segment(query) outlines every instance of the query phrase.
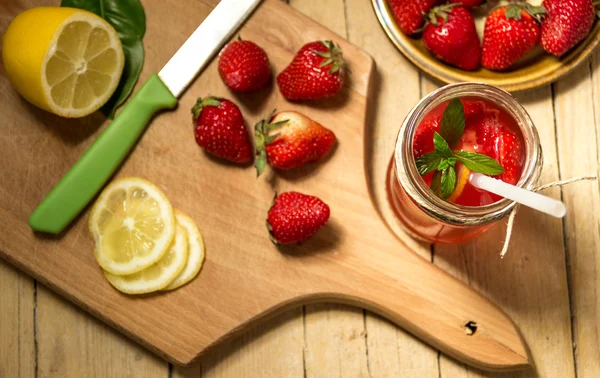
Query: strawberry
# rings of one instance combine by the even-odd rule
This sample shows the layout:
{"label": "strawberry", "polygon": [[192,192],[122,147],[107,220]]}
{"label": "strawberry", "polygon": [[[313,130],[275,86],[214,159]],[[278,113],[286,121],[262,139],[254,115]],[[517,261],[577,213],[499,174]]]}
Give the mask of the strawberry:
{"label": "strawberry", "polygon": [[548,52],[557,56],[561,56],[586,37],[589,33],[595,18],[595,12],[592,0],[544,0],[542,4],[548,12],[542,24],[541,31],[541,43],[543,48]]}
{"label": "strawberry", "polygon": [[195,137],[197,144],[201,146],[204,150],[215,156],[237,163],[246,163],[250,161],[252,157],[252,147],[242,114],[237,106],[229,100],[212,97],[198,98],[197,102],[192,109],[193,118],[195,125]]}
{"label": "strawberry", "polygon": [[417,158],[421,156],[434,150],[433,138],[435,131],[439,132],[439,120],[437,124],[429,123],[423,123],[415,132],[413,140],[413,149],[414,157]]}
{"label": "strawberry", "polygon": [[425,14],[436,4],[437,0],[389,0],[389,4],[395,17],[397,23],[403,33],[410,36],[411,35],[417,33],[425,21],[422,14]]}
{"label": "strawberry", "polygon": [[515,62],[533,49],[539,41],[540,37],[540,28],[536,18],[545,12],[544,8],[532,6],[526,3],[512,3],[510,5],[498,8],[491,12],[486,19],[484,30],[482,58],[482,65],[487,68],[493,70],[505,70]]}
{"label": "strawberry", "polygon": [[468,125],[475,122],[483,116],[486,112],[486,104],[482,101],[471,100],[469,101],[461,101],[462,105],[463,104],[466,123]]}
{"label": "strawberry", "polygon": [[221,77],[225,84],[233,91],[242,92],[255,91],[262,88],[267,82],[271,74],[271,71],[268,58],[264,50],[251,41],[247,41],[239,39],[228,44],[223,48],[219,55],[218,64],[218,70]]}
{"label": "strawberry", "polygon": [[289,100],[299,100],[316,99],[333,96],[339,92],[343,84],[346,71],[346,64],[343,59],[342,49],[331,41],[316,41],[304,45],[297,53],[290,64],[277,76],[277,82],[282,95]]}
{"label": "strawberry", "polygon": [[486,1],[484,0],[449,0],[449,3],[454,3],[461,4],[462,7],[469,9],[473,8],[480,5]]}
{"label": "strawberry", "polygon": [[325,225],[329,218],[330,212],[329,206],[317,197],[303,194],[296,192],[285,192],[275,197],[272,205],[268,212],[267,219],[267,227],[269,231],[271,240],[276,244],[288,244],[299,243],[308,239],[316,233],[321,227]]}
{"label": "strawberry", "polygon": [[479,147],[479,152],[491,157],[496,157],[496,150],[497,146],[496,141],[498,137],[499,131],[502,127],[498,121],[497,115],[492,114],[487,114],[475,125],[476,131],[476,142]]}
{"label": "strawberry", "polygon": [[503,181],[513,185],[517,184],[521,176],[521,168],[523,164],[524,154],[522,146],[523,144],[518,139],[518,135],[505,128],[499,131],[500,134],[496,143],[497,153],[497,159],[504,169],[504,173],[496,177]]}
{"label": "strawberry", "polygon": [[428,15],[430,21],[423,33],[423,40],[426,48],[437,58],[450,64],[465,70],[474,70],[480,67],[481,48],[473,17],[466,9],[455,4],[448,4],[433,8]]}
{"label": "strawberry", "polygon": [[274,114],[256,124],[255,128],[256,148],[256,154],[257,158],[255,163],[258,177],[263,171],[267,161],[274,168],[286,170],[299,167],[309,162],[318,161],[330,151],[336,140],[335,133],[300,113],[293,111],[287,111]]}

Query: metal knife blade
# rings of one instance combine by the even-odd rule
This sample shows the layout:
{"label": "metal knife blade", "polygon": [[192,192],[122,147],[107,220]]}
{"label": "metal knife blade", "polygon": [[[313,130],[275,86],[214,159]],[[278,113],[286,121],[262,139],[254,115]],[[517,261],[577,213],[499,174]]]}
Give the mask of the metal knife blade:
{"label": "metal knife blade", "polygon": [[222,0],[172,57],[158,74],[160,78],[175,97],[179,97],[188,85],[192,82],[195,77],[206,65],[227,39],[232,35],[255,8],[261,0]]}

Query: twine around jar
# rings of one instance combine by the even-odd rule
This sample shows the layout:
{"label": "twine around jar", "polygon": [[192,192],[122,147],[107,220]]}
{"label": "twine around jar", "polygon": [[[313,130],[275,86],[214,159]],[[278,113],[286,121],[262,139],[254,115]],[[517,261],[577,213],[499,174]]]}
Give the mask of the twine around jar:
{"label": "twine around jar", "polygon": [[[549,188],[566,185],[577,182],[587,180],[592,181],[597,179],[597,175],[581,176],[573,178],[566,180],[558,181],[546,184],[532,189],[535,192],[541,191]],[[513,209],[510,214],[508,220],[505,240],[503,246],[500,256],[504,258],[508,250],[513,228],[516,215],[520,207],[520,204],[517,204]]]}

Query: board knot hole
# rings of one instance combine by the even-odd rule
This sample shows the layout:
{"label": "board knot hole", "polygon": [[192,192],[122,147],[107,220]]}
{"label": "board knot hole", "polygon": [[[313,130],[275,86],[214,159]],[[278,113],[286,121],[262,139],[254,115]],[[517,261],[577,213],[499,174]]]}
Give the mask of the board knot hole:
{"label": "board knot hole", "polygon": [[474,335],[477,330],[478,327],[476,322],[472,321],[468,321],[464,326],[464,330],[466,335],[470,336]]}

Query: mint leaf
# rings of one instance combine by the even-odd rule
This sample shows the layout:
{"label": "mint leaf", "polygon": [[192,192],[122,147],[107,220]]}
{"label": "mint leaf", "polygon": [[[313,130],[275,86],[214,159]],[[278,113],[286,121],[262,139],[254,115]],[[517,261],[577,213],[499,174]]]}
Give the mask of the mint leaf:
{"label": "mint leaf", "polygon": [[485,155],[480,154],[466,151],[454,151],[454,157],[472,171],[492,176],[501,174],[504,172],[504,168],[494,159]]}
{"label": "mint leaf", "polygon": [[441,156],[446,158],[450,158],[453,156],[452,151],[449,146],[445,139],[439,134],[436,131],[434,134],[434,147],[436,152]]}
{"label": "mint leaf", "polygon": [[442,171],[448,167],[450,166],[454,166],[456,163],[456,158],[452,157],[452,158],[443,159],[440,163],[437,169],[437,170]]}
{"label": "mint leaf", "polygon": [[456,184],[456,172],[454,166],[450,166],[442,171],[441,178],[441,194],[442,198],[446,199],[450,197],[455,188]]}
{"label": "mint leaf", "polygon": [[465,126],[465,119],[464,108],[461,102],[458,98],[456,98],[450,101],[442,116],[440,131],[442,137],[446,141],[450,148],[454,148],[460,140],[463,134]]}
{"label": "mint leaf", "polygon": [[421,156],[415,160],[418,171],[420,175],[424,175],[436,170],[443,159],[437,152],[433,152]]}
{"label": "mint leaf", "polygon": [[441,182],[442,172],[440,171],[436,171],[432,177],[432,181],[430,187],[431,189],[437,196],[441,197]]}

